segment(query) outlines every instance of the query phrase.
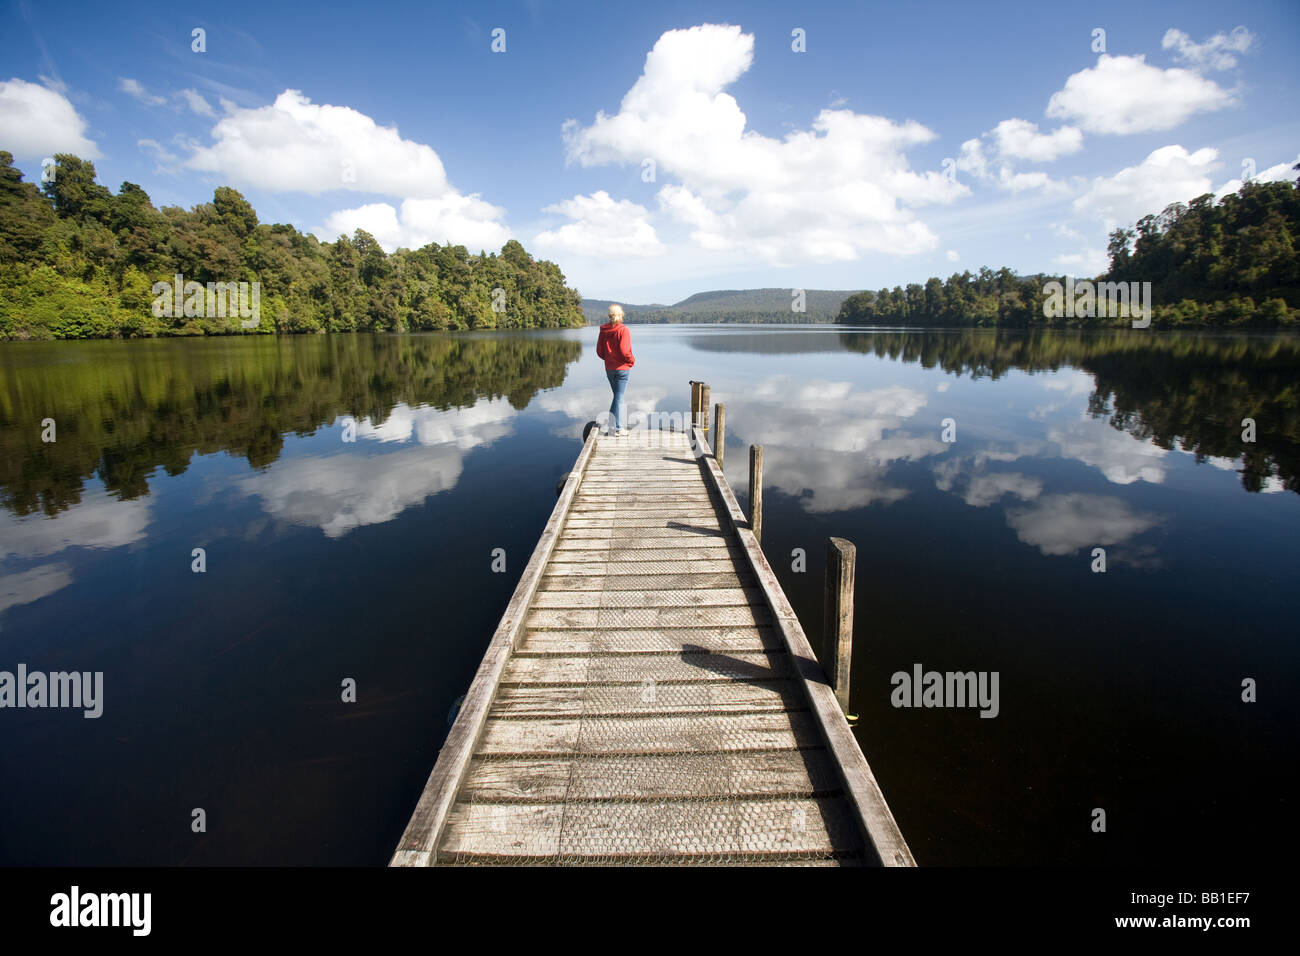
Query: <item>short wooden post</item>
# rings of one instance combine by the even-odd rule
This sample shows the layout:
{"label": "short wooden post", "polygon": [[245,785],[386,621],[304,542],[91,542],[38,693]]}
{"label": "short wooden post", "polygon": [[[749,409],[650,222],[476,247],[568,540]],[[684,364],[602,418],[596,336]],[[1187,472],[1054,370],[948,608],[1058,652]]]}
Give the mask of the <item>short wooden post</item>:
{"label": "short wooden post", "polygon": [[824,586],[824,614],[823,647],[827,676],[843,711],[848,714],[854,614],[854,586],[856,566],[856,547],[844,538],[830,537],[827,544],[827,561]]}
{"label": "short wooden post", "polygon": [[714,433],[712,437],[712,445],[715,459],[720,469],[724,466],[725,431],[725,403],[715,403],[714,408]]}
{"label": "short wooden post", "polygon": [[690,422],[687,429],[698,424],[698,419],[700,403],[700,382],[690,380],[691,390],[691,407]]}
{"label": "short wooden post", "polygon": [[750,501],[750,527],[757,542],[761,543],[762,515],[762,467],[763,449],[761,445],[750,445],[750,452],[749,497]]}

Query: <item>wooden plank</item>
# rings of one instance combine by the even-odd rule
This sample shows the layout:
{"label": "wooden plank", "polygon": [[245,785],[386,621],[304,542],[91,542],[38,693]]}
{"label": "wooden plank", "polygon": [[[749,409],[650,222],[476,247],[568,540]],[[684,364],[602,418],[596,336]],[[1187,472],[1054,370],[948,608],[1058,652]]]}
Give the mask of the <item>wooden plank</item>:
{"label": "wooden plank", "polygon": [[611,754],[709,752],[766,749],[786,749],[824,746],[809,712],[786,713],[596,718],[592,719],[564,718],[528,720],[489,720],[478,752],[484,756],[588,753]]}
{"label": "wooden plank", "polygon": [[764,625],[772,622],[773,616],[769,607],[737,607],[698,607],[635,608],[609,607],[589,609],[564,609],[532,608],[525,619],[528,627],[571,627],[575,628],[614,627],[640,628],[658,626],[677,626]]}
{"label": "wooden plank", "polygon": [[549,573],[542,578],[541,590],[548,591],[568,590],[575,591],[589,590],[614,592],[624,590],[655,589],[702,589],[733,586],[752,587],[757,582],[745,569],[740,569],[736,572],[712,572],[700,574],[684,573],[645,575],[614,575],[558,576]]}
{"label": "wooden plank", "polygon": [[648,528],[670,528],[675,523],[684,523],[703,529],[719,528],[722,524],[717,511],[689,511],[633,512],[613,510],[599,510],[572,514],[568,520],[567,528],[587,530],[597,529],[615,533],[627,540],[639,537]]}
{"label": "wooden plank", "polygon": [[660,490],[677,488],[684,489],[695,489],[702,493],[706,492],[707,487],[696,470],[692,468],[690,473],[683,472],[679,474],[660,471],[632,471],[620,474],[609,474],[589,481],[584,480],[583,493],[625,494],[648,486]]}
{"label": "wooden plank", "polygon": [[549,567],[554,568],[574,565],[611,564],[615,565],[672,562],[682,565],[683,571],[693,568],[700,562],[718,562],[744,555],[744,551],[732,542],[725,547],[718,549],[667,549],[661,548],[641,549],[622,545],[605,549],[588,549],[556,551]]}
{"label": "wooden plank", "polygon": [[687,451],[654,456],[597,458],[592,464],[594,476],[616,477],[629,471],[642,471],[647,473],[691,476],[700,475],[698,460]]}
{"label": "wooden plank", "polygon": [[602,449],[598,447],[598,459],[602,462],[616,462],[667,461],[677,463],[690,463],[693,453],[689,444],[670,441],[658,441],[652,437],[641,443],[626,442],[616,446],[607,446]]}
{"label": "wooden plank", "polygon": [[626,463],[616,466],[607,464],[599,467],[587,478],[591,481],[605,483],[623,481],[629,476],[640,475],[666,481],[703,481],[698,464],[673,461],[661,461],[656,463]]}
{"label": "wooden plank", "polygon": [[560,851],[561,822],[564,815],[564,804],[529,804],[456,803],[449,813],[439,853],[440,857],[454,857],[461,852],[542,857],[555,857]]}
{"label": "wooden plank", "polygon": [[665,493],[654,491],[647,492],[639,488],[635,491],[582,494],[577,499],[578,505],[605,505],[624,508],[641,507],[650,504],[662,504],[666,506],[676,506],[683,502],[714,504],[716,500],[701,485],[698,490],[676,491]]}
{"label": "wooden plank", "polygon": [[697,561],[717,561],[729,559],[734,560],[743,556],[743,550],[732,544],[724,547],[708,549],[692,548],[667,549],[661,548],[643,549],[625,546],[612,547],[604,549],[570,549],[556,552],[552,565],[597,563],[602,562],[613,564],[672,561],[682,562],[686,571]]}
{"label": "wooden plank", "polygon": [[804,707],[802,695],[792,679],[759,682],[702,682],[639,684],[588,684],[559,686],[513,685],[500,687],[488,719],[512,719],[546,717],[595,717],[636,714],[650,714],[785,711]]}
{"label": "wooden plank", "polygon": [[734,572],[738,566],[732,560],[720,559],[682,559],[671,561],[612,562],[598,561],[586,563],[552,562],[548,570],[549,574],[558,576],[657,575],[689,572],[693,573]]}
{"label": "wooden plank", "polygon": [[654,483],[642,479],[623,485],[612,483],[603,488],[584,485],[577,503],[602,503],[622,505],[637,501],[657,503],[663,505],[676,505],[683,501],[712,503],[716,501],[701,481]]}
{"label": "wooden plank", "polygon": [[716,511],[710,506],[687,503],[680,506],[641,506],[626,508],[615,505],[605,506],[596,506],[575,504],[572,515],[576,519],[625,520],[639,521],[639,519],[662,520],[673,518],[681,520],[716,520]]}
{"label": "wooden plank", "polygon": [[699,474],[688,477],[669,477],[661,474],[635,473],[624,479],[612,478],[588,482],[584,481],[579,497],[616,496],[623,498],[634,496],[654,497],[672,491],[683,494],[709,495],[709,489]]}
{"label": "wooden plank", "polygon": [[392,866],[426,866],[434,861],[447,818],[478,742],[482,737],[491,700],[512,648],[522,629],[527,611],[581,482],[582,476],[595,450],[598,431],[593,429],[555,506],[493,636],[391,861]]}
{"label": "wooden plank", "polygon": [[645,471],[687,475],[699,473],[698,461],[688,449],[654,455],[628,455],[612,458],[598,459],[592,463],[598,473],[617,475],[623,472],[641,470]]}
{"label": "wooden plank", "polygon": [[744,651],[730,650],[724,653],[632,654],[594,654],[580,655],[544,654],[528,655],[516,653],[508,664],[502,679],[502,684],[571,684],[586,683],[643,685],[647,682],[769,681],[791,676],[793,665],[785,651]]}
{"label": "wooden plank", "polygon": [[684,502],[680,504],[638,504],[626,505],[618,503],[596,504],[576,502],[572,511],[572,518],[643,518],[655,519],[678,518],[684,520],[690,518],[716,519],[716,511],[714,506],[707,502]]}
{"label": "wooden plank", "polygon": [[738,751],[725,753],[569,756],[475,759],[461,794],[468,800],[524,800],[540,803],[564,800],[631,799],[732,796],[809,796],[830,794],[840,787],[839,776],[825,749],[817,748],[800,750]]}
{"label": "wooden plank", "polygon": [[609,861],[640,857],[667,860],[715,855],[833,853],[857,843],[854,823],[842,800],[832,798],[780,797],[767,799],[698,801],[594,802],[583,806],[583,813],[562,813],[562,803],[484,802],[459,802],[452,812],[443,849],[449,856],[462,853],[593,858]]}
{"label": "wooden plank", "polygon": [[[640,540],[663,539],[685,541],[700,538],[710,540],[729,537],[728,533],[718,523],[711,527],[691,526],[675,523],[670,523],[664,526],[640,528],[636,535]],[[626,532],[608,527],[582,528],[568,524],[561,539],[566,541],[580,538],[597,539],[605,539],[616,538],[620,540],[626,540]]]}
{"label": "wooden plank", "polygon": [[565,536],[557,544],[557,553],[567,551],[603,551],[612,549],[649,551],[660,550],[676,552],[681,550],[700,551],[724,551],[736,547],[735,543],[719,538],[686,535],[675,538],[637,538],[630,541],[624,536],[609,536],[603,539]]}
{"label": "wooden plank", "polygon": [[627,590],[615,592],[578,591],[569,590],[551,591],[539,590],[534,597],[533,608],[666,607],[694,607],[767,606],[762,589],[730,587],[725,588],[665,590]]}
{"label": "wooden plank", "polygon": [[603,500],[599,497],[580,498],[574,502],[574,511],[609,513],[620,513],[627,515],[667,516],[691,514],[713,515],[718,506],[715,500],[706,495],[668,493],[644,498],[640,501],[628,500],[630,496],[621,499],[617,496],[608,496],[608,500]]}
{"label": "wooden plank", "polygon": [[[560,865],[570,868],[591,867],[607,868],[611,866],[630,867],[641,866],[659,868],[667,865],[709,867],[718,865],[718,859],[712,855],[694,856],[679,856],[667,861],[655,856],[625,856],[616,858],[596,857],[567,857],[562,860],[549,857],[495,856],[463,853],[455,855],[449,862],[439,862],[436,866],[475,867],[527,866],[550,868]],[[837,852],[833,854],[755,854],[728,857],[725,866],[738,868],[811,867],[858,867],[864,865],[859,854]]]}
{"label": "wooden plank", "polygon": [[650,458],[630,458],[604,461],[596,464],[597,472],[593,477],[606,481],[618,481],[630,474],[643,474],[649,477],[660,477],[665,479],[688,480],[699,477],[699,466],[687,451],[683,456],[673,455]]}
{"label": "wooden plank", "polygon": [[724,627],[655,628],[610,630],[596,629],[537,629],[527,631],[517,648],[518,653],[577,655],[596,653],[649,654],[682,654],[687,645],[705,652],[729,654],[739,651],[784,651],[784,642],[776,629],[766,626],[742,627]]}
{"label": "wooden plank", "polygon": [[616,479],[630,472],[637,472],[653,475],[661,475],[687,478],[700,476],[698,461],[692,458],[680,458],[676,456],[662,456],[655,458],[598,459],[592,463],[593,471],[590,477],[597,478]]}

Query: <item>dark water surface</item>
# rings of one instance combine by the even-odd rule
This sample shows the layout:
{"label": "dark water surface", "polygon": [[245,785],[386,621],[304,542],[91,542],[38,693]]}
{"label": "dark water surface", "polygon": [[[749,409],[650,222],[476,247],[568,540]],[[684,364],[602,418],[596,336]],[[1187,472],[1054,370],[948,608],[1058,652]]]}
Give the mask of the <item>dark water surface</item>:
{"label": "dark water surface", "polygon": [[[861,717],[857,736],[921,864],[1260,862],[1294,832],[1300,490],[1300,348],[1291,340],[1128,331],[1088,336],[634,325],[630,411],[685,412],[689,379],[705,379],[728,410],[727,474],[745,506],[748,443],[765,446],[765,550],[816,647],[826,536],[846,536],[859,547],[853,708]],[[593,329],[529,334],[0,344],[0,670],[104,672],[103,717],[86,720],[78,709],[0,709],[0,864],[384,864],[393,850],[447,732],[449,710],[467,687],[580,446],[580,427],[609,404]],[[891,674],[924,670],[998,672],[999,710],[892,707]],[[1258,682],[1258,702],[1241,701],[1245,678]],[[191,832],[193,809],[206,811],[207,833]],[[1256,442],[1242,442],[1242,418],[1256,420]],[[357,702],[341,701],[343,680],[356,680]],[[206,572],[192,572],[193,548],[206,550]],[[41,442],[42,420],[54,419],[57,441]],[[1106,549],[1107,572],[1091,571],[1096,547]],[[506,550],[506,573],[491,572],[495,548]],[[1106,810],[1106,833],[1092,832],[1095,808]]]}

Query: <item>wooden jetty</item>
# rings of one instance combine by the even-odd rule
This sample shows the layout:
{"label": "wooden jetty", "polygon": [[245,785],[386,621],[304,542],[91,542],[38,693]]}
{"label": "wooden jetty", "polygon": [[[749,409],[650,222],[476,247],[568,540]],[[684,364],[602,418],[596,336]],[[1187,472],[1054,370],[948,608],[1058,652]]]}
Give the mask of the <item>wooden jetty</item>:
{"label": "wooden jetty", "polygon": [[686,430],[635,430],[623,437],[591,431],[482,661],[390,865],[916,865],[817,659],[707,443],[706,418],[695,414]]}

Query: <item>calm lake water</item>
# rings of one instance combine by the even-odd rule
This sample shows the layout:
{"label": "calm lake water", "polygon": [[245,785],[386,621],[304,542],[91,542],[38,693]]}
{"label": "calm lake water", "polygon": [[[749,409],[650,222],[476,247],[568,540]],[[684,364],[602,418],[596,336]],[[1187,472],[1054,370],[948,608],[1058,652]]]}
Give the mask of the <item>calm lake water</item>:
{"label": "calm lake water", "polygon": [[[686,413],[690,379],[705,379],[728,412],[727,474],[746,508],[747,444],[765,446],[765,550],[816,647],[826,537],[845,536],[859,548],[853,703],[858,738],[920,864],[1260,862],[1293,830],[1300,572],[1300,351],[1295,340],[1124,331],[1097,335],[856,331],[827,328],[634,326],[629,410]],[[385,864],[447,734],[449,712],[468,685],[579,448],[582,425],[609,405],[594,329],[525,334],[0,344],[0,669],[103,671],[103,717],[86,720],[78,710],[0,709],[0,864]],[[924,670],[998,672],[999,713],[987,720],[975,709],[893,707],[891,674]],[[494,548],[506,549],[507,572],[491,572]],[[1244,679],[1257,681],[1258,702],[1242,702]],[[191,831],[193,809],[206,811],[206,833]],[[41,442],[43,419],[55,420],[56,442]],[[205,549],[206,571],[192,572],[193,548]],[[1095,547],[1105,548],[1106,573],[1093,573]],[[356,681],[357,702],[340,700],[347,678]],[[1246,417],[1256,420],[1255,442],[1241,441]],[[1106,832],[1093,832],[1094,808],[1105,809]]]}

